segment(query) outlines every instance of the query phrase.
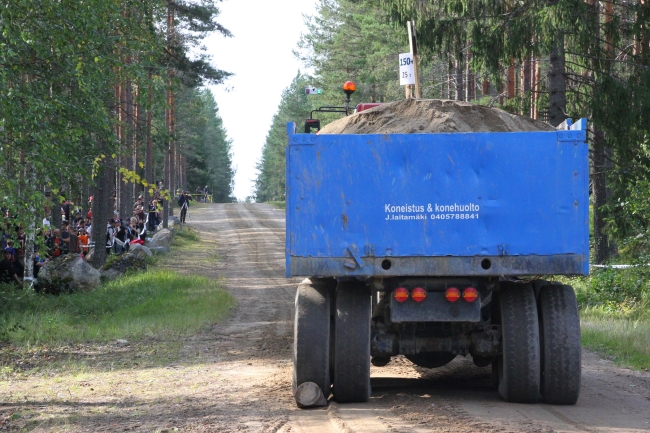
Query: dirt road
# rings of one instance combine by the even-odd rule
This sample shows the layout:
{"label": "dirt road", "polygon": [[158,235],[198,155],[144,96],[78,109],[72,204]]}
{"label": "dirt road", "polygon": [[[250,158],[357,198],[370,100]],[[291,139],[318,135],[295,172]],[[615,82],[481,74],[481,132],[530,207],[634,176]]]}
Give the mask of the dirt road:
{"label": "dirt road", "polygon": [[[432,370],[417,368],[403,358],[394,359],[389,365],[372,371],[373,394],[369,403],[341,405],[331,402],[326,409],[298,410],[291,396],[291,354],[295,289],[300,280],[284,279],[284,212],[266,205],[254,204],[229,204],[191,210],[191,224],[206,241],[204,247],[173,265],[178,271],[204,274],[214,278],[225,278],[227,288],[239,302],[229,318],[203,333],[183,342],[184,361],[173,365],[146,369],[135,366],[84,376],[56,375],[49,385],[41,385],[35,377],[12,381],[7,389],[0,387],[0,412],[21,411],[34,419],[28,431],[149,431],[327,433],[414,432],[631,432],[650,431],[650,374],[618,368],[590,353],[583,354],[583,388],[577,406],[523,405],[503,403],[492,388],[489,368],[477,368],[461,357],[443,368]],[[217,254],[220,258],[218,265],[208,265],[201,257]]]}

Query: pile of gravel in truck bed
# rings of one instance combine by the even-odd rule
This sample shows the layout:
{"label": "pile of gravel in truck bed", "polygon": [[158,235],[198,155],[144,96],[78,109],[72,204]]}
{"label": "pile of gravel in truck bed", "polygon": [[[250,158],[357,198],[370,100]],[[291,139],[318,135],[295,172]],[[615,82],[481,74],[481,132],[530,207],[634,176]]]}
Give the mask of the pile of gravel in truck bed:
{"label": "pile of gravel in truck bed", "polygon": [[362,112],[339,119],[325,126],[320,130],[319,134],[384,134],[407,133],[442,133],[465,132],[512,132],[535,131],[552,131],[556,129],[541,121],[522,116],[510,114],[504,110],[477,105],[467,102],[448,100],[409,99],[384,104]]}

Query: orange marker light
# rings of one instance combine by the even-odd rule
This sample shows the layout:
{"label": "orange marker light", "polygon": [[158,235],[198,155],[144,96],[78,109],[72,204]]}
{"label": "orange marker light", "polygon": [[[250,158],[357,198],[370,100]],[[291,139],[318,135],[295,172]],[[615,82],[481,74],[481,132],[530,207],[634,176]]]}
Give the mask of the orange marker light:
{"label": "orange marker light", "polygon": [[469,287],[463,290],[463,299],[468,302],[472,302],[476,301],[477,298],[478,300],[479,295],[478,291],[474,288],[473,287]]}
{"label": "orange marker light", "polygon": [[356,84],[352,81],[348,81],[343,85],[343,89],[345,93],[349,92],[352,93],[356,91]]}
{"label": "orange marker light", "polygon": [[450,302],[455,302],[459,300],[461,296],[460,290],[454,287],[451,287],[446,290],[445,294],[445,298]]}
{"label": "orange marker light", "polygon": [[393,292],[393,295],[396,301],[402,303],[406,301],[409,297],[409,292],[406,288],[400,287]]}
{"label": "orange marker light", "polygon": [[416,302],[420,302],[424,301],[427,295],[427,291],[420,287],[417,287],[411,291],[411,298]]}

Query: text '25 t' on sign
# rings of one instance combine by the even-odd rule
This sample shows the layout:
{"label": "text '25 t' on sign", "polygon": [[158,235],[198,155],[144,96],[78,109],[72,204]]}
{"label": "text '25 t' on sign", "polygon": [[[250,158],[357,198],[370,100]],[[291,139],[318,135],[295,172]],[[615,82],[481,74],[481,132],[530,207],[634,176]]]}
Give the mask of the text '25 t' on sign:
{"label": "text '25 t' on sign", "polygon": [[411,53],[404,53],[399,55],[399,65],[400,85],[415,85],[415,76],[413,59]]}

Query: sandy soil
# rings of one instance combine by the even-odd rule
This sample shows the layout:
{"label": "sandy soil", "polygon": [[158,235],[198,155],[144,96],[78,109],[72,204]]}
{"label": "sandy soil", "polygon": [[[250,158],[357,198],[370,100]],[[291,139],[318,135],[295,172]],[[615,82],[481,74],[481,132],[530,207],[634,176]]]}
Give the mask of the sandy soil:
{"label": "sandy soil", "polygon": [[[433,370],[417,368],[403,358],[396,358],[385,368],[372,368],[373,394],[369,403],[340,405],[332,402],[325,409],[301,410],[296,408],[291,395],[291,356],[293,307],[295,288],[300,280],[284,279],[284,212],[265,205],[251,204],[231,204],[191,210],[191,225],[199,231],[206,241],[202,247],[180,258],[172,267],[182,272],[199,273],[215,278],[225,278],[227,287],[239,302],[228,319],[193,337],[181,342],[182,360],[169,365],[150,365],[143,361],[148,353],[138,353],[138,345],[110,345],[80,352],[88,358],[89,368],[87,373],[52,372],[49,377],[29,374],[0,382],[0,431],[69,432],[111,432],[124,431],[147,432],[277,432],[281,433],[404,432],[629,432],[650,431],[650,374],[622,369],[590,353],[584,353],[582,394],[577,406],[522,405],[503,403],[492,388],[489,369],[475,367],[462,357],[442,368]],[[102,360],[109,359],[101,368],[91,368]],[[220,256],[219,265],[207,258]]]}
{"label": "sandy soil", "polygon": [[353,115],[344,117],[326,125],[320,130],[319,134],[385,134],[408,133],[442,133],[465,132],[506,132],[529,131],[551,131],[556,130],[546,123],[523,116],[514,115],[500,109],[477,105],[467,102],[447,100],[407,99],[384,104]]}

